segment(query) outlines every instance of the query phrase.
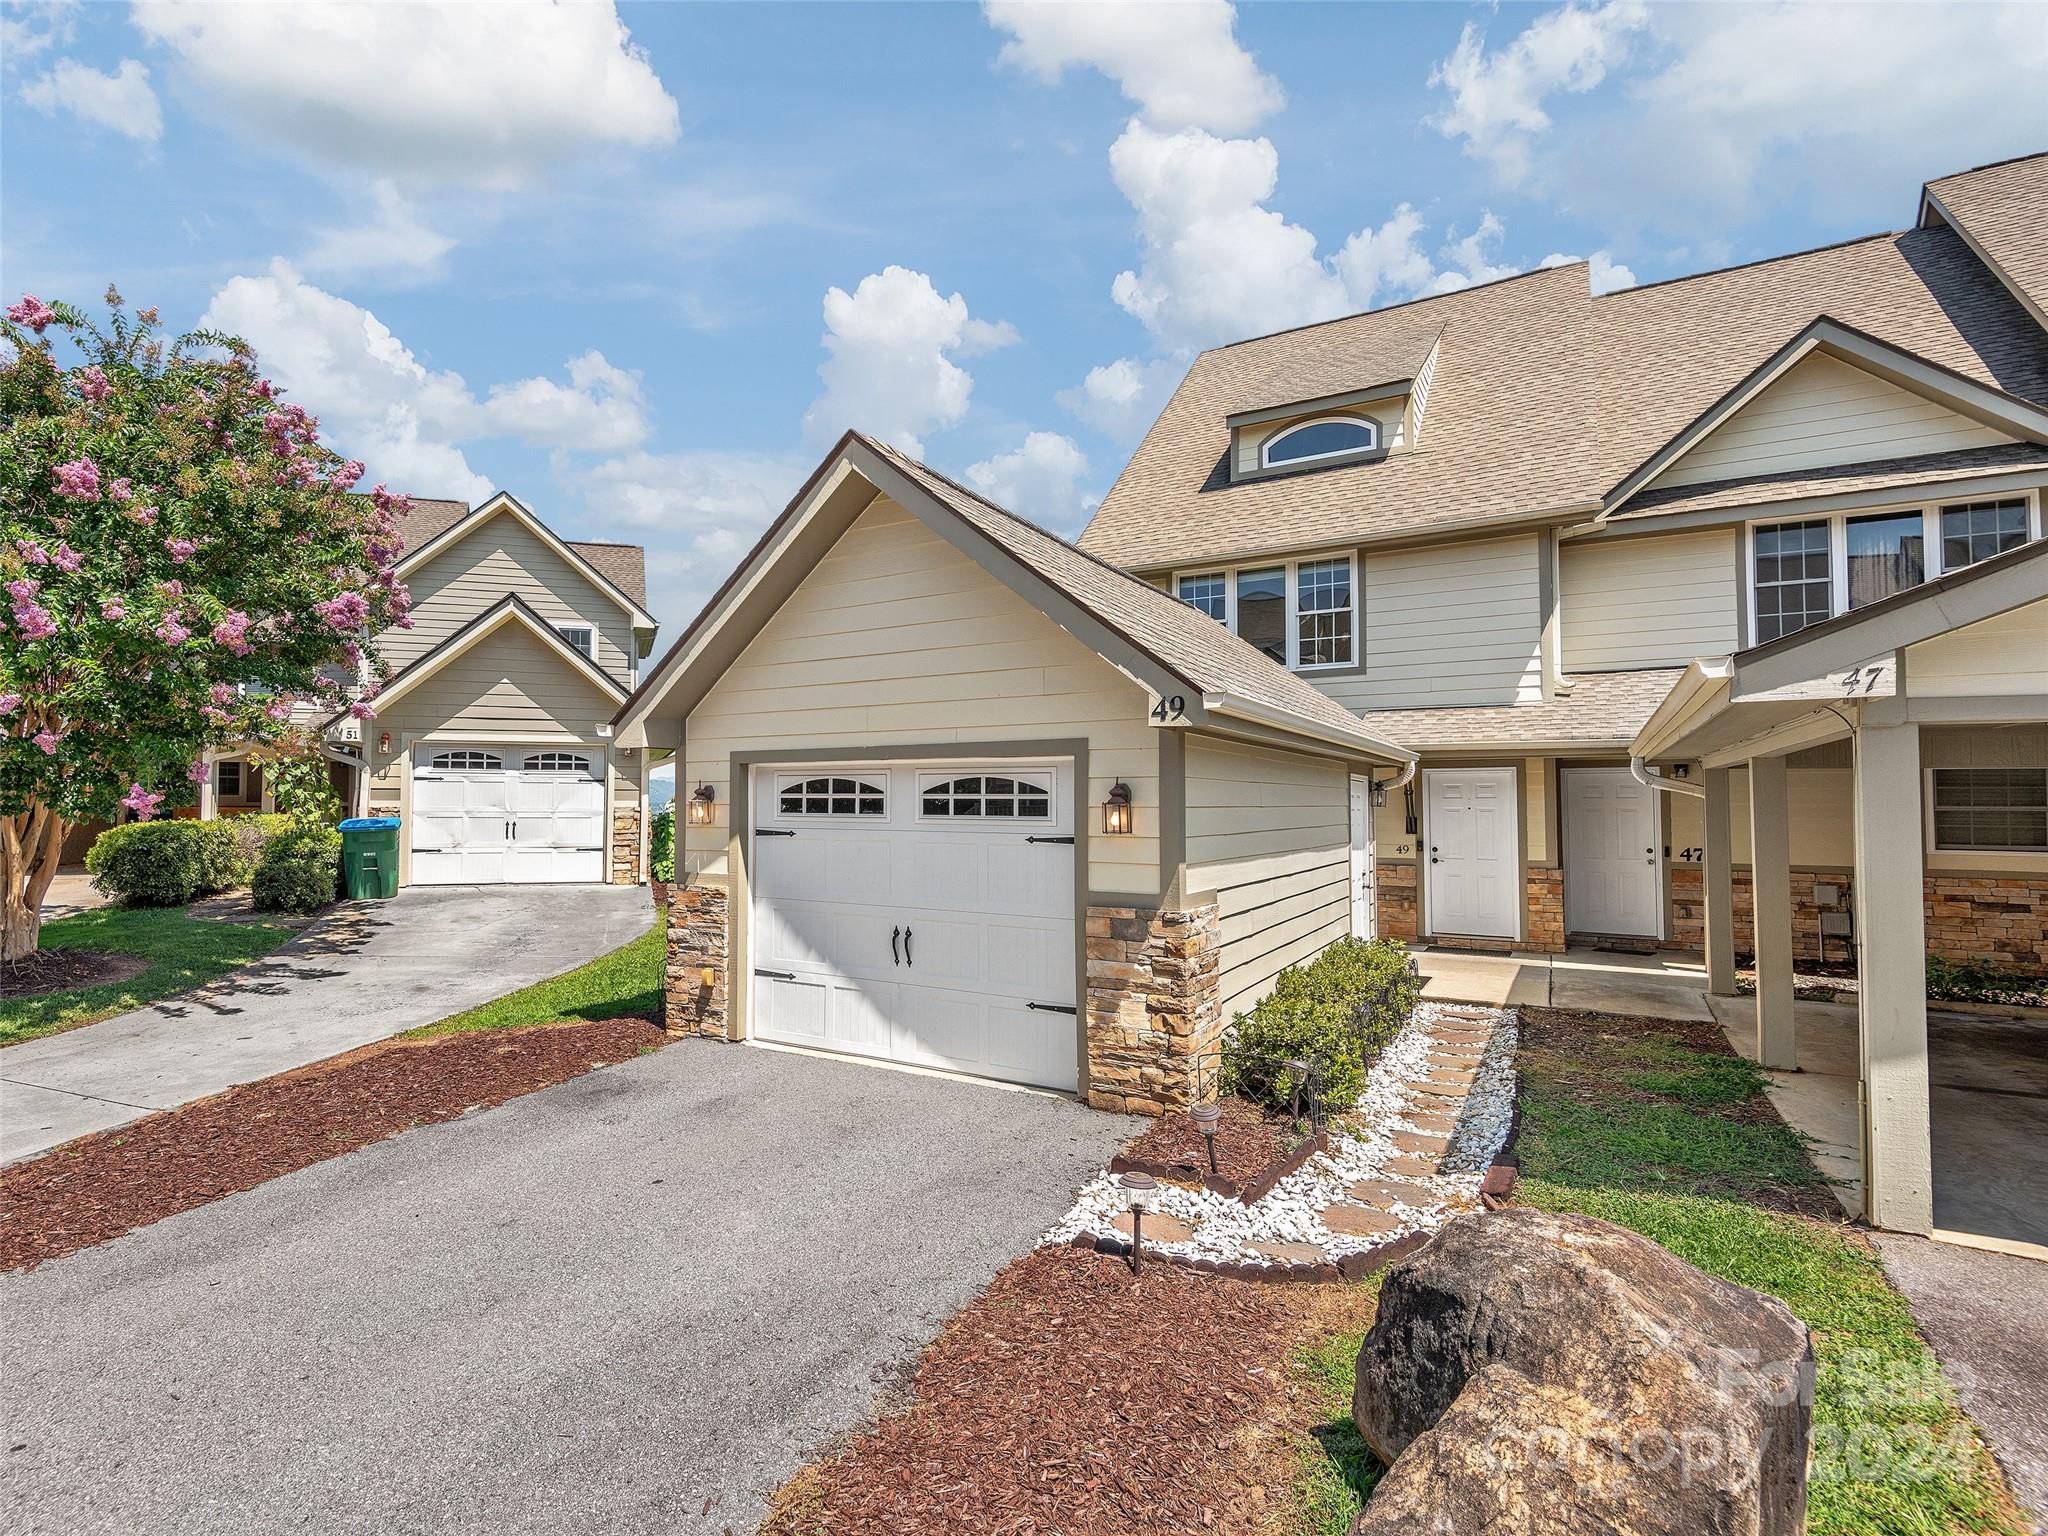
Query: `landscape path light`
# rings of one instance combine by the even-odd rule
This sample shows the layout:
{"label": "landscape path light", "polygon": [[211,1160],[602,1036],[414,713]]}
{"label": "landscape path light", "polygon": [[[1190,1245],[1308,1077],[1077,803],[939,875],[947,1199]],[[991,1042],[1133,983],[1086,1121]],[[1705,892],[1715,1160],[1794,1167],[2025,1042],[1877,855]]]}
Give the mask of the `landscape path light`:
{"label": "landscape path light", "polygon": [[1213,1102],[1193,1105],[1188,1112],[1195,1129],[1203,1137],[1207,1150],[1207,1157],[1211,1176],[1220,1177],[1215,1141],[1222,1113],[1220,1105]]}
{"label": "landscape path light", "polygon": [[1117,1182],[1124,1192],[1132,1222],[1132,1269],[1135,1276],[1139,1272],[1142,1250],[1142,1216],[1148,1211],[1157,1210],[1159,1187],[1155,1179],[1141,1172],[1131,1172],[1118,1175]]}

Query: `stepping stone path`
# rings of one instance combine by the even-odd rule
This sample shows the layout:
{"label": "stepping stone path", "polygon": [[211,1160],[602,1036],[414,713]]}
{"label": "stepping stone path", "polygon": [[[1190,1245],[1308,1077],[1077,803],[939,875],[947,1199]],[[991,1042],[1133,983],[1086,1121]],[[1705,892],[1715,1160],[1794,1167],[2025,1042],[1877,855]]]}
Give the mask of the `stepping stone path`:
{"label": "stepping stone path", "polygon": [[1349,1191],[1350,1200],[1385,1211],[1396,1201],[1414,1208],[1425,1208],[1438,1202],[1439,1196],[1427,1185],[1399,1180],[1361,1180],[1351,1185]]}
{"label": "stepping stone path", "polygon": [[1338,1204],[1327,1208],[1322,1214],[1322,1222],[1333,1233],[1357,1236],[1381,1236],[1398,1232],[1403,1224],[1399,1219],[1383,1211],[1350,1204]]}
{"label": "stepping stone path", "polygon": [[[1164,1212],[1157,1212],[1146,1215],[1143,1225],[1143,1235],[1146,1243],[1180,1243],[1188,1241],[1194,1235],[1194,1228],[1178,1218]],[[1132,1216],[1127,1212],[1115,1219],[1112,1225],[1127,1240],[1132,1234]]]}
{"label": "stepping stone path", "polygon": [[1251,1247],[1257,1252],[1275,1263],[1290,1264],[1302,1263],[1307,1264],[1325,1263],[1329,1261],[1329,1256],[1319,1245],[1303,1242],[1278,1241],[1253,1243]]}

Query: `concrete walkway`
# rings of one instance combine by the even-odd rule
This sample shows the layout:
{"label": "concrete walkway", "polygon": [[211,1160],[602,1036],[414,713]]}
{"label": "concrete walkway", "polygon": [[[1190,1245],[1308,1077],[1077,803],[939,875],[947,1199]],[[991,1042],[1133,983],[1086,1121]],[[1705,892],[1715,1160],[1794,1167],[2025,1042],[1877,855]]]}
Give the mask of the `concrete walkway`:
{"label": "concrete walkway", "polygon": [[1476,954],[1417,947],[1410,949],[1425,980],[1423,996],[1437,1001],[1473,1003],[1491,1007],[1532,1006],[1709,1022],[1715,1019],[1707,1000],[1705,971],[1700,961],[1681,954],[1661,953],[1642,955],[1577,948],[1558,955],[1538,953]]}
{"label": "concrete walkway", "polygon": [[392,902],[344,906],[264,958],[196,991],[131,1013],[0,1051],[0,1165],[34,1155],[67,1141],[330,1056],[442,1018],[581,964],[629,941],[652,926],[654,909],[644,886],[409,887]]}
{"label": "concrete walkway", "polygon": [[1011,1258],[1029,1250],[1136,1122],[1052,1096],[783,1052],[690,1040],[450,1123],[408,1132],[0,1282],[6,1334],[0,1409],[7,1431],[0,1528],[25,1536],[180,1536],[230,1532],[525,1533],[752,1532],[764,1514],[763,1497],[834,1436],[859,1427],[925,1342]]}
{"label": "concrete walkway", "polygon": [[96,888],[83,865],[62,865],[45,894],[41,909],[42,921],[49,922],[108,905],[111,899]]}

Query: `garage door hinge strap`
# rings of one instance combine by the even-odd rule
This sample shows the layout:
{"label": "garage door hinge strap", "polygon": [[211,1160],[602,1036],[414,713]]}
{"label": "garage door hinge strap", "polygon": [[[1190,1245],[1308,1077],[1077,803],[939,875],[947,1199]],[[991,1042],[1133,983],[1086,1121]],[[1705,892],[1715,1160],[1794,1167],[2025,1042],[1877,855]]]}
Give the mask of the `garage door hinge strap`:
{"label": "garage door hinge strap", "polygon": [[754,976],[784,980],[796,980],[795,973],[783,971],[758,968],[754,970]]}
{"label": "garage door hinge strap", "polygon": [[755,833],[756,837],[793,837],[797,834],[793,830],[775,829],[767,829],[757,828]]}
{"label": "garage door hinge strap", "polygon": [[1073,1006],[1061,1005],[1031,1001],[1026,1004],[1027,1010],[1044,1011],[1073,1015],[1077,1015],[1077,1008]]}
{"label": "garage door hinge strap", "polygon": [[1070,845],[1074,844],[1075,840],[1074,836],[1051,836],[1031,835],[1026,838],[1027,843],[1065,844]]}

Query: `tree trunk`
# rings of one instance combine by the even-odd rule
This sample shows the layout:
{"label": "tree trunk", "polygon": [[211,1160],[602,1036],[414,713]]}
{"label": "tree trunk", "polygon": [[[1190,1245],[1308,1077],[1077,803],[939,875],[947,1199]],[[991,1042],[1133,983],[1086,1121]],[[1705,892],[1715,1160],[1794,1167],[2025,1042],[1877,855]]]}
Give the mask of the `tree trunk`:
{"label": "tree trunk", "polygon": [[28,812],[0,818],[0,963],[15,965],[34,957],[39,948],[42,902],[58,869],[65,828],[64,819],[41,806],[33,806]]}

